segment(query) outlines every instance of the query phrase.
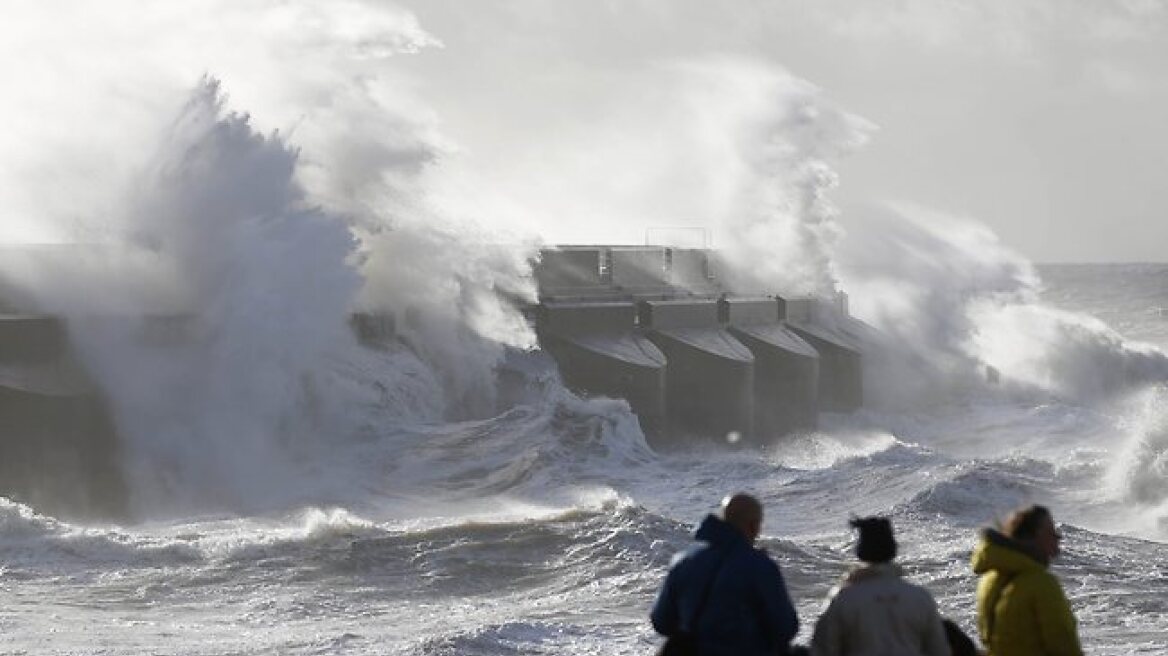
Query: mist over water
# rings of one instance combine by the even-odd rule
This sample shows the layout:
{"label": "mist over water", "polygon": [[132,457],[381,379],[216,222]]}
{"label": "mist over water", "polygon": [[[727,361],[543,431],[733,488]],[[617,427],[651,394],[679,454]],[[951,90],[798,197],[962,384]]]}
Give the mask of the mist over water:
{"label": "mist over water", "polygon": [[[193,94],[162,145],[160,154],[134,188],[140,191],[128,209],[124,247],[148,252],[160,266],[154,282],[165,290],[155,296],[181,299],[159,327],[164,343],[142,344],[142,331],[151,327],[131,324],[161,312],[143,301],[129,317],[86,316],[73,308],[72,330],[111,401],[119,426],[128,440],[133,487],[142,497],[157,501],[172,496],[197,503],[205,495],[232,508],[267,499],[269,485],[286,490],[295,480],[285,461],[298,444],[316,439],[320,428],[312,415],[323,393],[314,377],[331,351],[354,346],[346,317],[361,284],[358,272],[350,261],[357,245],[345,223],[306,205],[304,194],[292,178],[297,156],[279,137],[256,135],[244,116],[225,114],[217,85],[209,80]],[[106,292],[99,287],[89,291],[100,299]],[[81,310],[100,314],[101,307]]]}
{"label": "mist over water", "polygon": [[[353,387],[376,384],[402,414],[400,422],[488,416],[495,411],[495,368],[508,348],[531,348],[534,337],[512,299],[534,298],[527,250],[521,245],[482,245],[475,234],[448,227],[418,199],[407,199],[416,215],[344,214],[314,203],[297,175],[301,155],[279,133],[259,134],[245,115],[228,111],[217,80],[204,79],[165,133],[155,156],[132,182],[117,221],[105,216],[106,240],[69,249],[96,251],[96,257],[34,259],[13,268],[21,279],[38,283],[25,290],[39,309],[67,316],[74,339],[110,403],[126,448],[126,470],[139,511],[148,514],[279,507],[303,497],[309,464],[328,449],[355,437],[362,423],[369,391]],[[359,348],[348,322],[355,310],[387,315],[397,340],[380,353]],[[337,377],[357,377],[357,384],[337,385]]]}
{"label": "mist over water", "polygon": [[1034,266],[1004,245],[988,229],[970,220],[946,216],[919,208],[886,206],[869,209],[860,228],[850,235],[841,259],[854,313],[880,330],[882,343],[870,372],[877,379],[906,381],[902,384],[872,386],[887,402],[926,405],[943,402],[956,391],[985,392],[990,368],[998,386],[1017,393],[1036,393],[1087,402],[1101,401],[1168,377],[1168,360],[1157,346],[1129,340],[1092,315],[1056,307],[1041,299],[1043,284]]}
{"label": "mist over water", "polygon": [[[406,10],[351,2],[321,11],[304,3],[200,3],[214,23],[184,11],[140,11],[144,47],[155,59],[120,79],[102,65],[127,53],[97,42],[120,31],[114,12],[67,14],[56,28],[78,42],[24,71],[31,75],[79,75],[87,80],[46,107],[12,103],[3,111],[27,128],[28,142],[14,145],[5,175],[3,243],[71,243],[80,245],[14,249],[2,266],[13,293],[34,309],[68,316],[72,335],[109,401],[126,442],[125,464],[137,510],[147,514],[280,507],[303,495],[305,466],[326,447],[362,431],[369,418],[348,416],[378,396],[361,385],[386,387],[381,399],[407,421],[486,416],[495,412],[495,366],[507,348],[529,348],[534,338],[510,299],[531,298],[530,247],[509,239],[504,247],[482,242],[491,229],[439,212],[427,197],[428,171],[447,149],[428,111],[384,62],[439,45]],[[347,325],[354,311],[387,314],[400,341],[383,353],[360,353]],[[52,134],[73,123],[62,110],[61,98],[103,117],[69,140]],[[125,83],[136,86],[134,95],[111,93]],[[201,65],[216,75],[197,82]],[[52,193],[48,180],[72,193]],[[235,83],[224,92],[219,78]]]}
{"label": "mist over water", "polygon": [[[495,161],[443,133],[443,112],[470,112],[426,97],[412,60],[453,54],[409,12],[388,4],[202,3],[174,10],[143,9],[150,63],[128,69],[125,50],[95,48],[96,64],[65,48],[36,72],[127,70],[127,80],[87,79],[70,94],[105,117],[66,135],[60,106],[35,118],[36,96],[4,108],[33,128],[0,165],[0,243],[59,242],[70,246],[15,250],[0,262],[0,278],[29,308],[66,317],[72,339],[115,415],[133,507],[124,526],[72,524],[0,498],[0,650],[83,652],[98,644],[123,653],[627,653],[652,649],[646,614],[665,567],[696,521],[731,489],[753,490],[768,508],[763,543],[782,564],[808,635],[824,595],[849,562],[848,514],[891,515],[910,575],[933,589],[944,612],[971,630],[973,579],[966,564],[976,530],[1022,502],[1050,504],[1069,538],[1059,568],[1093,654],[1162,653],[1168,512],[1168,440],[1162,403],[1168,367],[1162,317],[1168,268],[1038,267],[975,220],[876,198],[843,232],[832,199],[839,161],[881,133],[790,71],[752,58],[719,54],[654,57],[572,80],[580,89],[615,88],[594,120],[566,120],[559,141],[540,123]],[[650,449],[625,401],[580,398],[564,388],[515,304],[535,300],[531,263],[544,236],[565,234],[563,223],[634,233],[662,224],[705,229],[730,265],[718,273],[743,292],[847,293],[852,314],[866,323],[866,407],[851,415],[824,414],[820,428],[755,450],[711,445],[660,454]],[[105,12],[93,11],[60,26],[85,44],[120,30]],[[354,311],[386,317],[393,330],[376,344],[358,343],[348,323]],[[502,363],[527,375],[519,394],[498,384]]]}
{"label": "mist over water", "polygon": [[694,153],[684,153],[699,158],[703,169],[714,171],[720,185],[709,215],[698,219],[699,225],[707,227],[720,252],[719,272],[728,288],[744,293],[761,292],[831,296],[838,288],[833,255],[840,233],[836,220],[837,210],[827,197],[838,181],[832,165],[843,155],[861,145],[874,127],[860,117],[850,115],[828,103],[814,86],[782,70],[747,59],[720,57],[683,64],[685,97],[692,113],[678,132],[684,134],[698,132],[702,140]]}

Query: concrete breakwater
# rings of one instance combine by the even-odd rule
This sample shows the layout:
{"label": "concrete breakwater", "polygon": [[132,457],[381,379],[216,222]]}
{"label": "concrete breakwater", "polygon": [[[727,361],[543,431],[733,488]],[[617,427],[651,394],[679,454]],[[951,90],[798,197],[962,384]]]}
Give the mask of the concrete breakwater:
{"label": "concrete breakwater", "polygon": [[126,493],[120,469],[119,443],[102,395],[75,358],[62,322],[54,317],[36,314],[0,313],[0,494],[28,503],[42,511],[65,516],[109,517],[120,514],[125,507]]}
{"label": "concrete breakwater", "polygon": [[567,385],[581,392],[627,399],[653,445],[667,445],[690,438],[724,438],[730,442],[762,443],[793,431],[815,428],[819,411],[853,411],[863,403],[861,340],[848,328],[859,325],[847,315],[845,298],[784,298],[776,295],[736,296],[720,288],[710,250],[627,246],[575,246],[545,250],[535,270],[541,300],[533,313],[541,347],[553,356]]}
{"label": "concrete breakwater", "polygon": [[[715,272],[715,254],[707,250],[624,246],[575,246],[544,250],[533,271],[540,291],[538,303],[522,308],[534,325],[541,350],[550,355],[566,385],[579,393],[626,399],[654,447],[665,448],[693,439],[763,444],[790,432],[815,428],[820,411],[852,411],[863,403],[861,351],[843,297],[828,299],[732,294],[723,289]],[[128,497],[123,469],[123,447],[101,390],[77,359],[63,319],[38,312],[0,281],[0,493],[57,516],[123,516]],[[369,349],[400,342],[392,314],[355,313],[349,322],[357,339]],[[155,349],[182,342],[190,315],[172,314],[141,318],[139,338]],[[499,367],[501,386],[515,373]]]}

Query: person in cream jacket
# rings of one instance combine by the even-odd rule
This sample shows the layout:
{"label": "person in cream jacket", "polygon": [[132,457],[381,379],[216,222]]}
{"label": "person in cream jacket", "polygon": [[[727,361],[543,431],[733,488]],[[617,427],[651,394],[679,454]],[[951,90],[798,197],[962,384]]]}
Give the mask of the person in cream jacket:
{"label": "person in cream jacket", "polygon": [[812,656],[950,656],[950,650],[935,600],[927,590],[904,580],[902,569],[893,562],[897,548],[890,521],[880,516],[852,520],[851,524],[860,533],[856,553],[863,564],[849,572],[829,595],[827,605],[815,627],[811,645]]}

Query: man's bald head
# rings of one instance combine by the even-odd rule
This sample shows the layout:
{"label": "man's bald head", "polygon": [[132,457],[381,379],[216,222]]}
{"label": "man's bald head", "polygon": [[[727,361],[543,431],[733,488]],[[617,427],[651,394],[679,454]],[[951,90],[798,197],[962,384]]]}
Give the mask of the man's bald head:
{"label": "man's bald head", "polygon": [[744,493],[737,493],[724,499],[722,506],[722,517],[724,521],[737,529],[745,535],[752,544],[760,533],[763,513],[762,507],[759,501],[752,496]]}

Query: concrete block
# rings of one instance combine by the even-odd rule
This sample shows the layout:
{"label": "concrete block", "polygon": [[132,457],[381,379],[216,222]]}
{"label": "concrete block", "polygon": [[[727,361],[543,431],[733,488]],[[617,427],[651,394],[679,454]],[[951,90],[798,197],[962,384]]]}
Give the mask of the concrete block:
{"label": "concrete block", "polygon": [[68,397],[45,395],[0,385],[0,494],[31,505],[39,511],[57,517],[86,519],[125,517],[127,497],[119,464],[119,450],[112,423],[99,399],[94,396]]}
{"label": "concrete block", "polygon": [[669,283],[666,265],[666,249],[658,247],[614,247],[609,252],[609,259],[612,282],[615,286],[640,288],[653,287],[667,287]]}
{"label": "concrete block", "polygon": [[598,286],[602,284],[600,272],[601,248],[589,247],[583,248],[549,249],[541,251],[540,261],[534,265],[533,273],[538,285],[541,290],[547,289]]}
{"label": "concrete block", "polygon": [[850,412],[859,409],[863,402],[862,354],[859,349],[848,337],[822,327],[791,322],[788,327],[815,348],[820,355],[819,392],[819,406],[821,410],[841,412]]}
{"label": "concrete block", "polygon": [[642,430],[652,444],[659,445],[666,434],[666,357],[647,339],[631,333],[621,335],[577,339],[551,334],[541,336],[541,346],[554,357],[564,382],[569,388],[586,394],[625,399],[638,418]]}
{"label": "concrete block", "polygon": [[671,248],[667,250],[669,271],[669,281],[673,286],[688,289],[704,289],[709,287],[711,283],[707,251],[703,249]]}
{"label": "concrete block", "polygon": [[726,298],[718,300],[719,319],[724,323],[735,326],[742,326],[764,324],[777,324],[779,320],[780,305],[778,300],[774,298]]}
{"label": "concrete block", "polygon": [[805,297],[789,298],[777,297],[780,309],[780,320],[788,321],[796,323],[810,323],[816,320],[816,306],[818,302],[814,297]]}
{"label": "concrete block", "polygon": [[696,300],[671,300],[639,301],[638,306],[639,323],[643,328],[654,329],[691,328],[716,328],[720,326],[717,301],[698,299]]}
{"label": "concrete block", "polygon": [[632,331],[636,324],[636,306],[630,302],[613,301],[593,303],[542,303],[537,310],[537,332],[562,335],[607,334]]}
{"label": "concrete block", "polygon": [[817,424],[820,358],[816,350],[786,327],[778,324],[753,324],[740,327],[732,326],[728,329],[755,357],[754,396],[754,422],[758,440],[764,442],[794,431],[813,429]]}
{"label": "concrete block", "polygon": [[0,363],[30,362],[43,361],[57,358],[69,350],[67,333],[62,320],[56,317],[45,315],[0,315]]}
{"label": "concrete block", "polygon": [[676,440],[695,439],[745,443],[754,438],[753,414],[754,358],[747,349],[724,329],[688,329],[654,330],[648,333],[649,339],[660,348],[668,360],[666,371],[667,417],[669,435]]}

